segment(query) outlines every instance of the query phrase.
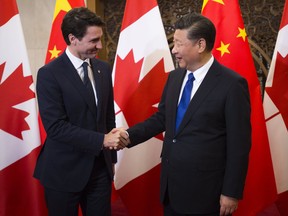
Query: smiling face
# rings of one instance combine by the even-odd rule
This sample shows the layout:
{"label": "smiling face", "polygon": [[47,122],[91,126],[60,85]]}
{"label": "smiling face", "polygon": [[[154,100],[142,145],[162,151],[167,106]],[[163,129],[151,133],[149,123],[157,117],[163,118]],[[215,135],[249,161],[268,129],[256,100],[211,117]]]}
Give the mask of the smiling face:
{"label": "smiling face", "polygon": [[200,54],[201,54],[203,50],[201,44],[202,43],[203,45],[203,41],[202,39],[196,40],[190,40],[187,38],[188,30],[184,29],[183,30],[177,29],[174,34],[174,46],[172,50],[172,54],[174,55],[177,62],[181,68],[185,68],[188,70],[193,71],[197,69],[199,64],[200,58]]}
{"label": "smiling face", "polygon": [[71,43],[69,47],[70,52],[80,59],[84,60],[88,58],[95,58],[97,55],[100,49],[102,49],[102,45],[101,38],[103,34],[102,27],[96,26],[88,26],[85,35],[80,39],[77,38],[72,34],[69,35],[69,39]]}

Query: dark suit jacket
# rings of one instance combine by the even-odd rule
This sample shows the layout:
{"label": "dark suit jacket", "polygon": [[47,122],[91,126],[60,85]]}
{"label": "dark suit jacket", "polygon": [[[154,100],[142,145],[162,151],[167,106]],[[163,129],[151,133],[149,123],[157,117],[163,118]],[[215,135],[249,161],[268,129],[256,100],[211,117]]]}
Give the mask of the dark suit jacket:
{"label": "dark suit jacket", "polygon": [[192,214],[216,212],[220,209],[219,204],[220,194],[240,199],[242,196],[248,164],[248,157],[251,145],[250,104],[247,81],[238,74],[223,66],[215,60],[203,81],[190,103],[186,113],[177,133],[175,131],[175,122],[178,99],[181,87],[186,71],[183,69],[177,69],[171,72],[166,83],[158,109],[158,112],[145,121],[129,129],[128,131],[132,145],[129,147],[142,142],[152,137],[161,132],[166,131],[161,156],[161,200],[163,203],[167,187],[169,193],[170,203],[174,210],[180,213]]}
{"label": "dark suit jacket", "polygon": [[96,59],[91,59],[91,63],[95,81],[98,101],[97,108],[88,96],[87,91],[78,73],[65,53],[53,61],[39,69],[37,77],[37,92],[40,115],[47,134],[47,138],[42,149],[37,161],[34,176],[39,179],[44,186],[57,190],[72,192],[81,191],[89,180],[95,160],[100,163],[105,161],[111,176],[113,179],[112,166],[112,162],[116,163],[117,159],[116,152],[104,149],[102,150],[104,134],[108,132],[115,127],[115,120],[114,103],[111,74],[111,70],[108,64]]}

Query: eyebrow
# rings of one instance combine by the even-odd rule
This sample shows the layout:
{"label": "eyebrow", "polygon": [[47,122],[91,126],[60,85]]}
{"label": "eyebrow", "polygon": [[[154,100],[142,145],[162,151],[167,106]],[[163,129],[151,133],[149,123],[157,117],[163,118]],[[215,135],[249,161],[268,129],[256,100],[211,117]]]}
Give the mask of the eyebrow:
{"label": "eyebrow", "polygon": [[101,37],[96,37],[98,38],[93,38],[89,41],[94,41],[92,42],[96,41],[95,42],[99,41]]}

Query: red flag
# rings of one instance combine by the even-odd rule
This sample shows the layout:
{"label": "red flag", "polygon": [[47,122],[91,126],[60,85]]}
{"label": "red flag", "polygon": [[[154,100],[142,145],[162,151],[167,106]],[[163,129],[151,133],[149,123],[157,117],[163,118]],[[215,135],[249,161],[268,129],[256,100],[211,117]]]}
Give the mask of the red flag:
{"label": "red flag", "polygon": [[[63,38],[61,28],[62,21],[67,12],[72,9],[72,8],[85,6],[84,0],[56,0],[53,19],[52,24],[51,32],[50,33],[50,37],[47,50],[45,64],[49,63],[51,61],[56,58],[64,52],[67,46]],[[39,119],[40,131],[41,139],[42,143],[43,143],[46,137],[46,133],[41,121],[40,117]]]}
{"label": "red flag", "polygon": [[[157,109],[165,82],[168,76],[167,72],[174,69],[173,63],[162,22],[160,12],[156,0],[127,0],[117,50],[113,71],[117,126],[129,127],[150,117]],[[137,146],[133,148],[124,150],[119,152],[115,178],[115,187],[122,200],[126,206],[131,216],[162,216],[162,206],[160,202],[160,153],[162,146],[163,136],[159,136],[148,140],[145,144]]]}
{"label": "red flag", "polygon": [[0,61],[0,137],[0,189],[1,193],[0,198],[0,215],[10,216],[14,215],[29,216],[43,216],[47,215],[43,192],[38,182],[33,177],[33,172],[40,144],[39,128],[37,120],[37,114],[35,92],[26,47],[16,0],[0,0]]}
{"label": "red flag", "polygon": [[288,79],[288,46],[287,42],[288,32],[288,4],[286,0],[279,31],[271,64],[270,70],[266,82],[264,98],[264,108],[269,140],[273,164],[277,189],[279,195],[279,199],[276,203],[281,214],[282,215],[288,215],[288,205],[287,207],[288,199],[288,89],[287,85]]}
{"label": "red flag", "polygon": [[261,95],[260,84],[258,79],[250,50],[246,33],[240,10],[239,4],[237,0],[213,0],[215,1],[204,0],[202,10],[202,14],[212,20],[216,28],[217,34],[213,54],[218,61],[242,75],[247,79],[249,87],[251,104],[252,144],[247,177],[244,192],[244,199],[239,202],[239,209],[232,215],[250,216],[254,216],[264,208],[270,205],[275,201],[277,196],[276,192],[274,175],[269,147],[268,138],[265,123]]}

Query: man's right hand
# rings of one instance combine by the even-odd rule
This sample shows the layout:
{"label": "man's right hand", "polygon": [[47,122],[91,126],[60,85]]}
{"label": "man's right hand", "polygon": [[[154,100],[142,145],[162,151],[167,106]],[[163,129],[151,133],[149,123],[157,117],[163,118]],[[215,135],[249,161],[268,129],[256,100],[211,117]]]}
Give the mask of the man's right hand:
{"label": "man's right hand", "polygon": [[112,150],[112,149],[116,150],[120,150],[126,147],[130,142],[128,135],[125,130],[124,128],[114,128],[107,134],[105,134],[104,139],[104,140],[103,144],[105,148],[108,148]]}

